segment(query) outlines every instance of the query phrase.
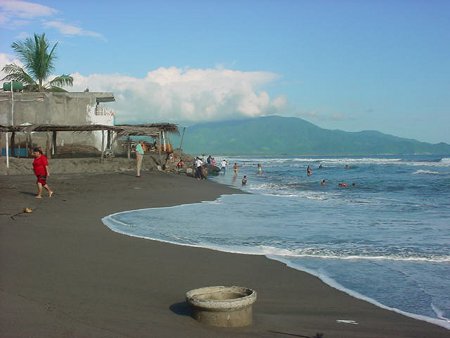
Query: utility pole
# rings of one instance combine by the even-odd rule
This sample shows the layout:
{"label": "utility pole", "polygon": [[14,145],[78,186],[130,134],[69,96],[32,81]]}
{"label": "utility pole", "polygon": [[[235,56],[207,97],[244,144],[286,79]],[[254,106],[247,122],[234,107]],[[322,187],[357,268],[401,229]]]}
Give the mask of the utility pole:
{"label": "utility pole", "polygon": [[14,97],[13,82],[15,81],[11,80],[11,125],[14,126]]}
{"label": "utility pole", "polygon": [[[11,91],[11,121],[10,125],[13,126],[14,124],[14,104],[13,85],[13,81],[12,79],[10,83],[11,87],[10,89]],[[9,167],[9,132],[6,132],[6,150],[6,165],[8,169]]]}
{"label": "utility pole", "polygon": [[[11,80],[10,84],[11,96],[11,117],[10,126],[14,127],[14,92],[13,88],[14,84],[14,80]],[[6,132],[6,163],[8,169],[9,167],[9,132]]]}

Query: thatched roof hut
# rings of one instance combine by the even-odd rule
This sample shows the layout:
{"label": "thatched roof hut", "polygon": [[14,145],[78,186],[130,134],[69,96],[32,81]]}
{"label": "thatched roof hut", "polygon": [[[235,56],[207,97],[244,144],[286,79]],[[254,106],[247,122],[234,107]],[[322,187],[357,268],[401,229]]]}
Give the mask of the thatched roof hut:
{"label": "thatched roof hut", "polygon": [[144,124],[132,125],[128,124],[111,126],[95,124],[89,125],[66,125],[44,124],[37,124],[10,126],[0,125],[0,132],[45,132],[70,131],[75,132],[107,130],[116,132],[121,136],[158,136],[160,132],[179,133],[178,127],[176,124],[164,123],[159,124],[155,123],[156,124]]}
{"label": "thatched roof hut", "polygon": [[[11,148],[14,149],[14,133],[23,133],[40,132],[47,133],[48,139],[50,131],[53,134],[51,140],[48,140],[47,145],[47,153],[49,153],[49,148],[56,149],[56,136],[57,132],[83,132],[102,131],[102,152],[101,159],[104,155],[105,146],[105,137],[103,132],[107,130],[107,148],[119,137],[140,136],[147,136],[157,138],[160,145],[159,149],[165,151],[166,149],[166,133],[179,133],[178,127],[176,124],[164,123],[155,123],[151,124],[144,124],[132,125],[128,124],[112,126],[95,124],[89,125],[66,125],[44,124],[35,124],[11,126],[0,125],[0,132],[12,133],[11,140]],[[114,133],[114,138],[110,135]]]}

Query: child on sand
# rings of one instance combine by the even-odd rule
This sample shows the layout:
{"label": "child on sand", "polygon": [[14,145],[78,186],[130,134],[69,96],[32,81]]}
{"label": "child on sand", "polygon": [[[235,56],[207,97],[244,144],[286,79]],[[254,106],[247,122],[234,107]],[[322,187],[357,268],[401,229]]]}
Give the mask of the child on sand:
{"label": "child on sand", "polygon": [[43,154],[41,148],[33,148],[33,157],[35,158],[33,162],[33,169],[35,174],[37,178],[37,186],[38,190],[36,198],[42,198],[42,193],[44,187],[48,192],[49,197],[52,197],[53,192],[50,188],[47,183],[47,179],[50,174],[49,172],[48,161],[47,157]]}

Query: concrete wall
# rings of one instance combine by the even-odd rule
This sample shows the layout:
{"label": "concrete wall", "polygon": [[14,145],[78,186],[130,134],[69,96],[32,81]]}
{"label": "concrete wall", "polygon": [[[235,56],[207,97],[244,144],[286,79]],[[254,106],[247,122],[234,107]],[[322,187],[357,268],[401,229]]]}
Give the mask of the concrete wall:
{"label": "concrete wall", "polygon": [[[26,123],[33,124],[48,124],[71,125],[97,124],[114,125],[114,112],[102,106],[102,102],[110,102],[114,101],[114,97],[112,93],[102,92],[71,92],[55,93],[51,92],[37,93],[26,93],[14,92],[14,108],[12,108],[11,92],[6,92],[0,91],[0,125],[18,125]],[[76,143],[96,146],[100,150],[101,144],[101,134],[97,133],[65,133],[58,133],[57,145],[65,144]],[[45,142],[45,135],[36,135],[36,141],[39,143]],[[4,136],[0,141],[0,145],[4,148]]]}
{"label": "concrete wall", "polygon": [[[114,113],[112,110],[99,106],[93,107],[89,105],[87,117],[90,124],[96,124],[107,125],[114,126]],[[94,145],[97,149],[102,150],[102,136],[102,131],[93,131],[92,134],[94,138]],[[104,144],[104,150],[108,147]]]}
{"label": "concrete wall", "polygon": [[88,117],[89,108],[97,106],[97,100],[106,100],[114,97],[112,93],[88,92],[46,93],[14,93],[14,121],[11,120],[12,105],[11,102],[11,92],[0,92],[0,124],[5,125],[18,125],[23,123],[40,124],[60,124],[71,125],[90,124],[92,123]]}

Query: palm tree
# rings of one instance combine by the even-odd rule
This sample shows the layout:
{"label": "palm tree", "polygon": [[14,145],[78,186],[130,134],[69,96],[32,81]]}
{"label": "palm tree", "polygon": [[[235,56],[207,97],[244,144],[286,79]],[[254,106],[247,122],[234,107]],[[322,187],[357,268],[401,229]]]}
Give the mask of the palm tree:
{"label": "palm tree", "polygon": [[65,91],[62,86],[73,86],[73,78],[65,74],[58,76],[46,83],[45,82],[54,69],[54,62],[56,58],[55,52],[58,42],[53,46],[49,52],[50,46],[44,32],[42,35],[34,34],[34,38],[26,38],[24,41],[14,42],[11,46],[20,59],[24,64],[24,69],[15,64],[9,64],[3,67],[2,71],[8,74],[2,80],[23,82],[25,90],[30,91]]}

